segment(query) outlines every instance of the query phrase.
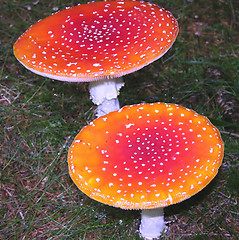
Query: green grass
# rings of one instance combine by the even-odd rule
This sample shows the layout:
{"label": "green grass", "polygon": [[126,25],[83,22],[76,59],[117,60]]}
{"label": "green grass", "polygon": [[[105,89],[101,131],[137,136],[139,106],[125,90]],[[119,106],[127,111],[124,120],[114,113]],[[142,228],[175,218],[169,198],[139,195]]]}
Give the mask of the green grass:
{"label": "green grass", "polygon": [[[30,25],[54,12],[68,6],[76,5],[78,1],[50,1],[4,0],[0,9],[0,108],[1,137],[0,141],[1,177],[1,198],[0,239],[139,239],[137,231],[140,217],[139,211],[126,211],[102,205],[88,198],[75,187],[68,174],[67,151],[75,135],[94,118],[95,107],[89,99],[87,84],[66,83],[45,79],[30,72],[20,65],[13,55],[12,46],[16,40]],[[191,199],[167,208],[166,213],[169,229],[163,239],[238,239],[238,185],[239,133],[239,63],[238,22],[239,6],[237,1],[205,1],[185,1],[181,0],[159,1],[153,1],[173,12],[180,24],[180,33],[175,44],[163,58],[137,72],[124,77],[126,83],[120,94],[121,106],[143,102],[174,102],[190,108],[208,117],[221,132],[225,145],[225,156],[220,172],[210,185]]]}

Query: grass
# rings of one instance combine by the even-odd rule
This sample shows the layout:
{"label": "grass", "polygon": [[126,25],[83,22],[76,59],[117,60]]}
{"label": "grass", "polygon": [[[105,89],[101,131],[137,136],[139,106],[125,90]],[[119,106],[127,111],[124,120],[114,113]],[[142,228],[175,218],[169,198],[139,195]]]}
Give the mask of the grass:
{"label": "grass", "polygon": [[[68,174],[66,158],[68,149],[75,135],[94,118],[95,106],[90,102],[86,84],[65,83],[43,78],[32,73],[21,66],[13,56],[12,46],[16,40],[30,25],[56,11],[75,5],[79,2],[59,0],[55,1],[4,0],[0,7],[0,96],[1,150],[1,218],[0,239],[139,239],[137,231],[140,217],[139,211],[125,211],[102,205],[88,198],[75,187]],[[204,190],[188,200],[167,208],[166,213],[169,229],[162,239],[237,239],[239,234],[238,215],[238,202],[239,116],[239,65],[238,22],[239,4],[234,0],[216,1],[185,1],[181,0],[157,1],[152,1],[172,11],[179,21],[180,33],[176,42],[171,49],[163,58],[135,73],[124,77],[126,84],[121,92],[120,101],[122,106],[141,102],[174,102],[190,108],[208,117],[216,127],[220,129],[225,145],[225,154],[223,163],[217,176]]]}

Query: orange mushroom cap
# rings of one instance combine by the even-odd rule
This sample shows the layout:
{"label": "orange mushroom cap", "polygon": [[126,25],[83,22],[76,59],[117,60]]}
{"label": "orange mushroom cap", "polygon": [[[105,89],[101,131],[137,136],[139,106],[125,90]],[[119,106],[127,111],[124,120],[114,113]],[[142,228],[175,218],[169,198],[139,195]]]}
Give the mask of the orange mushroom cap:
{"label": "orange mushroom cap", "polygon": [[187,199],[201,190],[215,177],[222,162],[224,145],[219,132],[210,122],[207,118],[198,114],[194,111],[175,104],[155,103],[153,104],[142,104],[127,106],[118,111],[112,112],[95,120],[78,134],[69,149],[68,160],[70,176],[79,189],[92,198],[100,202],[125,209],[147,209],[167,206]]}
{"label": "orange mushroom cap", "polygon": [[93,81],[109,77],[118,77],[135,71],[140,69],[159,58],[170,48],[175,40],[178,33],[178,25],[176,20],[170,12],[156,5],[147,2],[139,1],[128,1],[107,1],[93,2],[72,7],[56,13],[40,21],[33,25],[18,39],[14,45],[14,53],[17,59],[28,69],[40,75],[59,80],[66,81]]}

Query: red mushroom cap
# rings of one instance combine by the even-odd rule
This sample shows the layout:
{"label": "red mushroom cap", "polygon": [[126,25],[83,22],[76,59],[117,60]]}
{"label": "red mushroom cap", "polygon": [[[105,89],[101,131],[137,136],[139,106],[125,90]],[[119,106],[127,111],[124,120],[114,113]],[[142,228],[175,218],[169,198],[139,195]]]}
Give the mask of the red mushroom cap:
{"label": "red mushroom cap", "polygon": [[17,41],[14,46],[14,53],[17,59],[28,69],[40,75],[59,80],[68,81],[93,81],[108,77],[118,77],[135,71],[140,69],[159,58],[170,48],[175,40],[178,33],[178,25],[176,20],[171,13],[156,5],[147,2],[137,1],[120,1],[107,1],[93,2],[76,6],[56,13],[38,22],[29,28]]}
{"label": "red mushroom cap", "polygon": [[194,111],[178,105],[161,103],[142,104],[125,107],[118,111],[110,113],[95,120],[81,131],[76,137],[69,150],[68,160],[70,176],[79,189],[92,198],[103,203],[126,209],[147,209],[167,206],[185,200],[203,189],[214,177],[217,173],[223,158],[224,145],[219,132],[210,122],[207,118],[198,114]]}

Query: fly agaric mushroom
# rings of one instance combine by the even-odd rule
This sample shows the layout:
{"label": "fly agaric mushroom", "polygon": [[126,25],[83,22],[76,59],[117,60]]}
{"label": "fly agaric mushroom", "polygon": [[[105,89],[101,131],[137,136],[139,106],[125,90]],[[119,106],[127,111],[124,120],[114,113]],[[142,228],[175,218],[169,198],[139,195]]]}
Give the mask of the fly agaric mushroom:
{"label": "fly agaric mushroom", "polygon": [[219,132],[210,122],[207,118],[198,114],[194,111],[178,105],[162,103],[155,103],[151,104],[142,104],[127,106],[118,111],[112,112],[95,120],[78,134],[70,147],[68,156],[69,172],[72,179],[79,189],[91,198],[108,205],[125,209],[142,209],[142,217],[140,229],[141,236],[147,239],[152,239],[159,236],[165,227],[163,212],[164,207],[177,203],[189,198],[204,188],[216,175],[223,159],[224,145]]}
{"label": "fly agaric mushroom", "polygon": [[17,59],[28,69],[37,74],[53,79],[72,82],[90,82],[90,92],[93,102],[99,106],[97,111],[99,116],[109,112],[119,109],[119,103],[117,97],[119,93],[119,89],[123,86],[122,76],[138,70],[156,60],[166,53],[176,39],[178,32],[178,25],[176,20],[170,12],[158,6],[148,2],[138,1],[129,1],[118,0],[114,1],[105,1],[93,2],[72,7],[56,13],[38,22],[32,26],[22,35],[19,38],[14,45],[14,53]]}

